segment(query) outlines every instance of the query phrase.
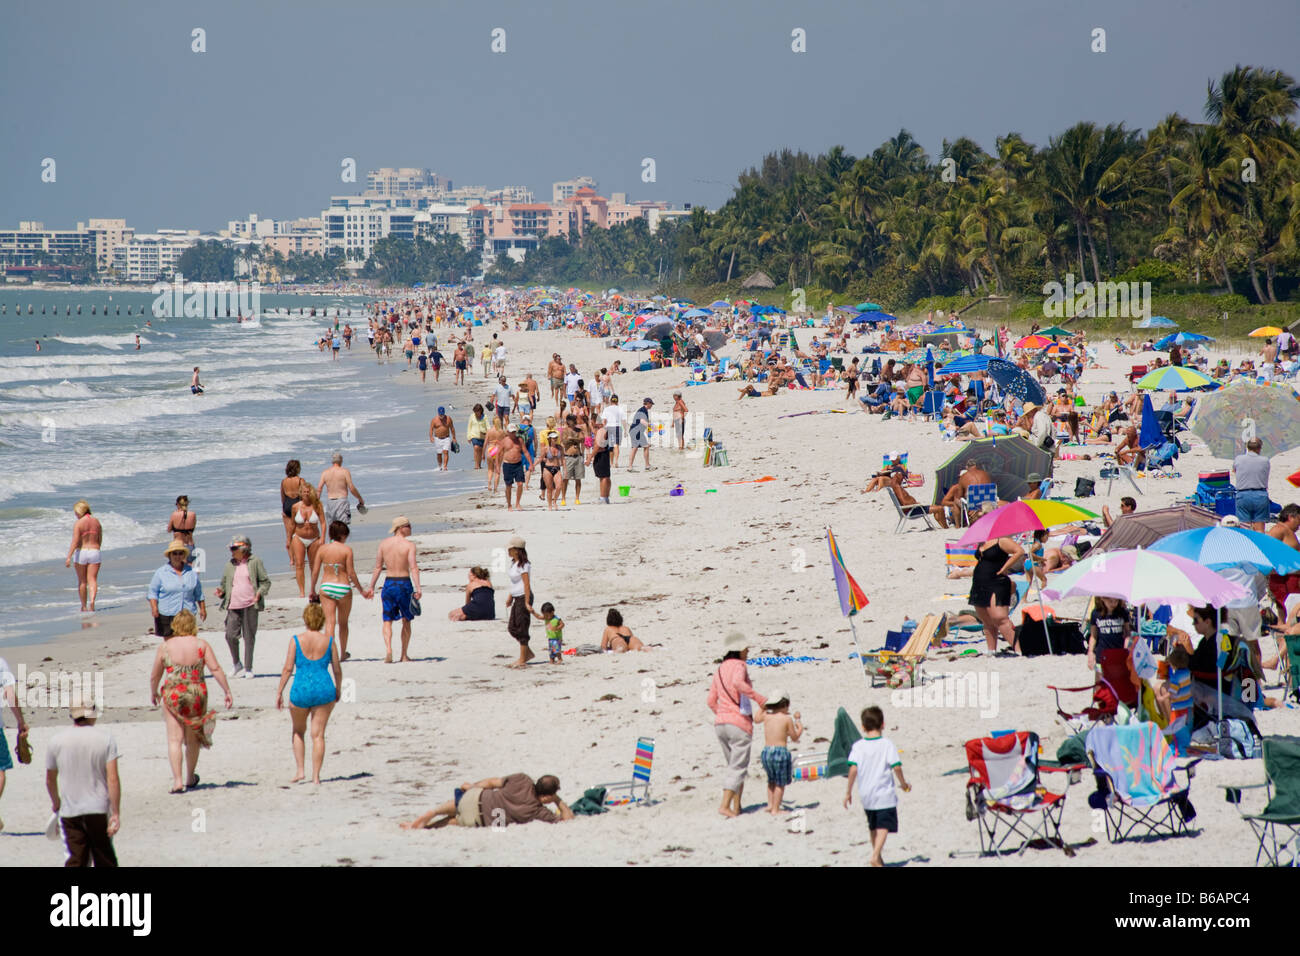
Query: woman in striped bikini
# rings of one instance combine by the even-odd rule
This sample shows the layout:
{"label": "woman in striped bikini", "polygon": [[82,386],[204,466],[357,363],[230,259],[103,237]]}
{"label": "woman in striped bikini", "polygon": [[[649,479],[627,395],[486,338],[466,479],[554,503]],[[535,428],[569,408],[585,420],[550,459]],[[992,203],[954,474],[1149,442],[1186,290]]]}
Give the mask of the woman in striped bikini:
{"label": "woman in striped bikini", "polygon": [[353,600],[352,589],[354,585],[366,600],[373,598],[373,592],[364,588],[355,571],[353,550],[346,543],[349,533],[349,526],[340,521],[332,521],[328,529],[330,542],[320,547],[315,554],[312,566],[311,593],[313,598],[319,597],[326,618],[325,634],[338,636],[341,659],[348,659],[347,645],[349,630],[348,622]]}

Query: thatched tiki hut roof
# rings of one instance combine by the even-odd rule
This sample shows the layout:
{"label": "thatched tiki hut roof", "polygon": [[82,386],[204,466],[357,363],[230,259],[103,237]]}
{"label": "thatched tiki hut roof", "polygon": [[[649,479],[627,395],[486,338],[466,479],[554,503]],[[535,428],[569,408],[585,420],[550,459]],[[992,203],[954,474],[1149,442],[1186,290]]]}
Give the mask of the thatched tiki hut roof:
{"label": "thatched tiki hut roof", "polygon": [[774,281],[764,272],[760,270],[755,272],[742,282],[742,288],[747,289],[753,288],[770,289],[775,287]]}

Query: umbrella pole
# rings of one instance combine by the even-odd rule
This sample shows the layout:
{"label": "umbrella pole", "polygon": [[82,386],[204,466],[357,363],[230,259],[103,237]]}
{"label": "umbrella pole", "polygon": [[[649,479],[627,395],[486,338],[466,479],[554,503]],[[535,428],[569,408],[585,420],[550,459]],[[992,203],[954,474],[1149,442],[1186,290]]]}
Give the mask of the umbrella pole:
{"label": "umbrella pole", "polygon": [[[1037,600],[1040,611],[1040,619],[1049,653],[1049,655],[1054,655],[1054,650],[1051,645],[1050,632],[1046,618],[1046,611],[1043,598],[1042,589],[1042,585],[1040,582],[1037,591]],[[1031,564],[1031,585],[1033,577],[1032,564]]]}
{"label": "umbrella pole", "polygon": [[1221,610],[1216,607],[1216,629],[1215,633],[1217,702],[1218,716],[1218,723],[1216,723],[1215,733],[1216,739],[1219,735],[1223,719],[1222,700],[1222,666],[1218,663],[1221,647],[1220,620]]}
{"label": "umbrella pole", "polygon": [[868,685],[868,691],[872,688],[870,676],[867,672],[867,665],[859,643],[852,614],[848,618],[850,626],[852,637],[859,659],[863,676]]}

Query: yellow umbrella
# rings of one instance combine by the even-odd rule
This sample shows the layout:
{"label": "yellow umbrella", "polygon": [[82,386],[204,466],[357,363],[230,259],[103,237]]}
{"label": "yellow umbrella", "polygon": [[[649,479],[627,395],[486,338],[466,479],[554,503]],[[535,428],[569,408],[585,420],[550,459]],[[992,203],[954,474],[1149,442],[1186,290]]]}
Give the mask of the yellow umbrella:
{"label": "yellow umbrella", "polygon": [[1272,326],[1265,326],[1256,329],[1249,333],[1249,337],[1270,337],[1280,335],[1283,330],[1280,328]]}

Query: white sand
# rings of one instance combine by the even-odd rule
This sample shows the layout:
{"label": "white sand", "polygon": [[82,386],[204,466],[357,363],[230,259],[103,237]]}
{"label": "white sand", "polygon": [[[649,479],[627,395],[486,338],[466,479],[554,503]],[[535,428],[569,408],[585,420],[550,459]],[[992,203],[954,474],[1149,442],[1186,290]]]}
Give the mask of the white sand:
{"label": "white sand", "polygon": [[[328,728],[324,786],[287,784],[293,772],[288,713],[274,710],[274,691],[291,630],[266,625],[258,637],[258,679],[234,682],[236,710],[219,718],[214,747],[199,759],[200,789],[171,797],[162,718],[148,709],[147,678],[155,639],[132,637],[81,659],[107,663],[105,680],[113,711],[124,783],[123,828],[115,843],[123,864],[606,864],[629,863],[864,864],[870,854],[862,811],[842,809],[844,778],[792,784],[786,802],[800,813],[779,820],[766,815],[759,729],[740,820],[718,816],[722,759],[705,698],[724,633],[737,628],[752,637],[751,654],[813,655],[826,661],[749,669],[759,691],[785,687],[809,727],[799,751],[825,749],[839,705],[855,717],[866,704],[882,705],[914,790],[900,797],[901,831],[886,845],[886,861],[939,864],[978,846],[976,826],[963,817],[964,741],[1004,727],[1037,731],[1050,758],[1065,735],[1046,684],[1089,684],[1084,657],[985,660],[931,665],[932,673],[986,671],[999,691],[997,715],[981,717],[979,709],[901,708],[886,689],[868,690],[835,596],[822,529],[833,526],[846,562],[872,601],[856,625],[865,648],[876,648],[904,616],[963,608],[969,582],[944,579],[943,543],[958,532],[892,532],[897,517],[884,496],[857,493],[886,450],[909,449],[912,469],[928,476],[917,500],[930,501],[934,467],[955,452],[931,424],[888,422],[857,412],[777,420],[778,414],[848,406],[841,392],[811,391],[738,402],[736,385],[686,388],[696,430],[711,426],[728,447],[732,467],[705,470],[699,453],[653,450],[654,472],[614,475],[632,494],[598,506],[594,479],[584,483],[582,506],[546,513],[534,484],[519,515],[482,493],[442,506],[457,531],[420,538],[426,596],[413,643],[414,664],[383,665],[378,602],[355,602],[351,646],[356,659],[343,666],[355,699],[338,706]],[[406,832],[396,825],[445,800],[462,781],[515,772],[558,774],[566,800],[603,781],[628,779],[637,736],[655,737],[654,806],[626,807],[564,825]],[[1261,762],[1202,762],[1192,789],[1200,834],[1194,838],[1110,847],[1087,805],[1090,778],[1070,790],[1062,832],[1073,845],[1097,837],[1071,860],[1054,848],[984,865],[1250,865],[1254,842],[1218,785],[1262,780]],[[498,621],[450,625],[470,564],[488,564],[513,533],[528,539],[537,603],[552,601],[565,621],[568,645],[598,643],[606,609],[617,604],[649,653],[566,658],[563,666],[548,665],[542,626],[533,624],[537,662],[521,673],[506,668],[517,648],[505,631],[505,571],[497,568]],[[40,836],[49,812],[40,762],[56,725],[47,716],[32,733],[39,764],[11,772],[0,808],[7,827],[0,863],[57,866],[62,848]],[[506,333],[513,380],[528,369],[542,382],[545,358],[555,350],[587,372],[619,355],[574,332]],[[629,414],[648,394],[666,414],[683,373],[673,369],[623,375],[616,387]],[[1193,490],[1197,472],[1218,464],[1199,446],[1180,460],[1181,480],[1144,480],[1143,510],[1170,504]],[[1082,390],[1091,401],[1120,382],[1132,362],[1101,346],[1106,371],[1089,371]],[[1283,478],[1300,464],[1300,450],[1274,460],[1271,494],[1285,503],[1296,496]],[[1295,710],[1261,714],[1264,733],[1296,733]],[[48,647],[9,650],[10,664],[38,667]],[[1059,462],[1057,477],[1096,476],[1097,462]],[[291,615],[302,607],[279,583],[269,604]],[[203,633],[227,662],[218,612]],[[1097,511],[1130,491],[1116,483],[1113,495],[1082,502]],[[487,391],[477,376],[460,405],[465,409]],[[358,570],[367,581],[374,550],[358,548]],[[768,474],[779,480],[765,484],[723,485]],[[418,530],[435,516],[411,509]],[[683,498],[667,495],[677,481],[687,489]]]}

